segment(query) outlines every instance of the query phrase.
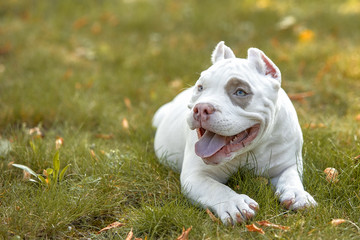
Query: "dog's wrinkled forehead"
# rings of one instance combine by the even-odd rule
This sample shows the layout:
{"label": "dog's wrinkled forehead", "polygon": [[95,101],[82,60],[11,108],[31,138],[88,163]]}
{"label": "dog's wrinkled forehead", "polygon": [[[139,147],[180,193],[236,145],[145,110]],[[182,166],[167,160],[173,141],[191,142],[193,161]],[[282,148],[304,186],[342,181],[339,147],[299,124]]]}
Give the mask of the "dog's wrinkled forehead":
{"label": "dog's wrinkled forehead", "polygon": [[197,84],[202,86],[204,88],[211,88],[215,90],[219,90],[226,93],[229,97],[233,105],[239,106],[244,109],[248,106],[251,101],[253,94],[252,85],[250,80],[251,78],[251,70],[246,59],[232,58],[218,62],[213,65],[208,69],[202,72],[201,76]]}

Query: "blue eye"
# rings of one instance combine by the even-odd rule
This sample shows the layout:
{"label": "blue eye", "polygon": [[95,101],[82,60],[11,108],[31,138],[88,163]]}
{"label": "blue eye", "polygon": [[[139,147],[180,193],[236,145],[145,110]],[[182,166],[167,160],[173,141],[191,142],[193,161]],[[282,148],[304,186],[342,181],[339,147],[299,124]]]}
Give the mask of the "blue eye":
{"label": "blue eye", "polygon": [[237,89],[234,94],[235,96],[239,96],[242,97],[247,95],[247,94],[244,90],[240,89]]}

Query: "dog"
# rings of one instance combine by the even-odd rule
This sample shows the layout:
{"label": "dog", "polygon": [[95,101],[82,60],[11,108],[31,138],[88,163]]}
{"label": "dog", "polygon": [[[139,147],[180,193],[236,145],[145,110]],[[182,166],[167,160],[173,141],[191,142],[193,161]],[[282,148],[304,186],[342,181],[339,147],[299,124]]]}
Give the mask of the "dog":
{"label": "dog", "polygon": [[171,101],[158,109],[153,118],[153,126],[157,128],[154,141],[155,153],[161,162],[180,172],[180,178],[182,191],[193,203],[212,210],[221,220],[225,224],[231,224],[242,223],[254,217],[259,208],[258,203],[246,195],[237,193],[225,185],[231,175],[243,167],[253,169],[257,175],[268,177],[281,204],[291,210],[296,210],[317,205],[316,201],[304,188],[302,182],[302,173],[303,169],[302,154],[303,137],[294,106],[281,86],[281,73],[279,69],[261,50],[254,48],[248,49],[248,55],[246,59],[236,58],[232,50],[221,41],[217,45],[211,56],[212,64],[207,70],[203,71],[194,86],[182,92]]}

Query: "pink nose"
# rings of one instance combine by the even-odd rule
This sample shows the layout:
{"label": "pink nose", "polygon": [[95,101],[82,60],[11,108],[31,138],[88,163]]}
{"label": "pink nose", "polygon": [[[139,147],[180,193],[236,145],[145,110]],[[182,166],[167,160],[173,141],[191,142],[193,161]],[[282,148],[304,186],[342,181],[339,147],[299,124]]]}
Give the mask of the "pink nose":
{"label": "pink nose", "polygon": [[207,121],[209,118],[211,114],[215,112],[215,110],[214,106],[208,103],[199,103],[195,105],[193,111],[194,112],[193,115],[194,119],[198,121]]}

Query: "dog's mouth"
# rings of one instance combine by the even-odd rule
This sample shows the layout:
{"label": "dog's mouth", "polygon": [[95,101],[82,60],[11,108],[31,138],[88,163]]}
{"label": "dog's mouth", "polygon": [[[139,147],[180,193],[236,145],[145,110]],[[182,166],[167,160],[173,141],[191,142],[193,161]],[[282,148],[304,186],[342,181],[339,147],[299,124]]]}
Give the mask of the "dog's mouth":
{"label": "dog's mouth", "polygon": [[249,145],[257,136],[259,132],[260,128],[260,124],[256,124],[251,127],[235,135],[231,136],[223,136],[210,131],[203,128],[196,128],[199,140],[195,145],[195,151],[198,156],[211,162],[211,158],[222,154],[226,156],[233,152],[236,152],[245,147]]}

